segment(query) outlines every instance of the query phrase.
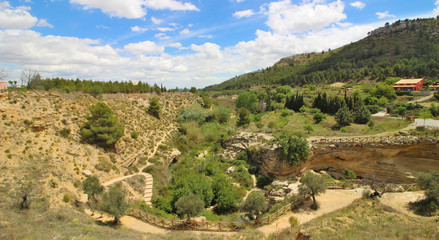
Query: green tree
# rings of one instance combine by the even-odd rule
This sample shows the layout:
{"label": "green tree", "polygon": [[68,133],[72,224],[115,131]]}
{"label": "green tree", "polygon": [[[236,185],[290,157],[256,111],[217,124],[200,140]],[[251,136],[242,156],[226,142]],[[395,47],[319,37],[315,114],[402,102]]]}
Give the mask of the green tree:
{"label": "green tree", "polygon": [[314,131],[313,127],[309,124],[308,124],[304,126],[304,130],[307,131],[308,134],[310,134],[310,132]]}
{"label": "green tree", "polygon": [[252,219],[255,214],[257,219],[259,216],[266,208],[265,198],[263,194],[259,191],[252,191],[248,196],[244,202],[242,206],[242,211],[247,212],[250,219]]}
{"label": "green tree", "polygon": [[217,106],[213,108],[212,113],[215,117],[216,121],[218,121],[218,123],[226,123],[229,121],[231,112],[229,108],[220,106]]}
{"label": "green tree", "polygon": [[148,109],[148,113],[157,118],[160,118],[161,108],[160,103],[158,98],[154,97],[152,98],[151,98]]}
{"label": "green tree", "polygon": [[363,105],[363,106],[358,109],[354,114],[354,121],[359,124],[365,124],[370,121],[371,115],[371,113],[366,106]]}
{"label": "green tree", "polygon": [[242,126],[246,125],[250,123],[250,112],[245,108],[240,108],[238,111],[238,115],[237,126]]}
{"label": "green tree", "polygon": [[122,190],[120,182],[111,186],[108,191],[104,192],[102,196],[102,201],[99,205],[99,210],[108,213],[114,217],[114,221],[117,225],[118,224],[120,219],[125,213],[128,207],[128,205],[126,202],[126,193]]}
{"label": "green tree", "polygon": [[212,190],[212,186],[211,181],[207,179],[203,176],[199,174],[191,173],[181,177],[176,180],[175,184],[171,186],[173,191],[172,202],[175,204],[176,201],[182,197],[188,195],[192,193],[198,196],[204,203],[204,207],[209,207],[211,204],[214,197],[214,194]]}
{"label": "green tree", "polygon": [[344,106],[338,110],[335,115],[335,118],[337,122],[340,126],[346,126],[353,122],[353,117],[352,113],[349,109],[348,107]]}
{"label": "green tree", "polygon": [[319,123],[327,117],[326,114],[319,112],[318,112],[314,114],[313,117],[315,123],[317,124]]}
{"label": "green tree", "polygon": [[400,106],[398,107],[393,111],[403,118],[404,120],[405,113],[406,115],[407,108],[403,106]]}
{"label": "green tree", "polygon": [[87,178],[82,182],[83,191],[88,195],[88,200],[95,199],[96,196],[103,192],[104,188],[100,183],[100,182],[97,176],[91,176]]}
{"label": "green tree", "polygon": [[424,121],[424,127],[426,123],[426,119],[427,119],[432,117],[432,113],[429,111],[431,110],[425,109],[421,112],[420,111],[420,116]]}
{"label": "green tree", "polygon": [[181,122],[191,122],[191,121],[195,122],[199,124],[204,122],[207,116],[206,115],[205,111],[197,104],[194,104],[190,106],[181,110],[177,118],[178,121]]}
{"label": "green tree", "polygon": [[183,216],[187,215],[187,220],[190,221],[190,218],[196,216],[204,209],[203,206],[203,201],[199,199],[196,195],[192,194],[189,194],[178,199],[178,200],[175,204],[175,208],[177,209],[177,213]]}
{"label": "green tree", "polygon": [[219,213],[226,213],[234,211],[236,209],[236,205],[238,200],[238,196],[236,191],[236,187],[232,185],[229,179],[223,174],[218,174],[213,177],[212,182],[212,188],[215,196],[214,201],[216,205],[215,211]]}
{"label": "green tree", "polygon": [[235,104],[237,109],[244,108],[248,109],[251,112],[255,112],[257,107],[258,103],[257,95],[256,94],[252,92],[244,91],[238,97]]}
{"label": "green tree", "polygon": [[283,133],[275,138],[275,140],[282,148],[282,152],[286,158],[291,164],[300,165],[301,162],[305,162],[308,158],[309,154],[309,147],[308,142],[304,138],[297,136],[295,136],[285,132],[283,132]]}
{"label": "green tree", "polygon": [[439,204],[439,172],[431,172],[429,173],[420,173],[418,177],[417,178],[417,182],[418,184],[425,192],[426,197],[435,201]]}
{"label": "green tree", "polygon": [[106,148],[114,147],[115,143],[123,136],[124,132],[124,128],[119,122],[117,118],[112,111],[104,102],[99,102],[94,105],[90,106],[89,109],[91,113],[91,116],[86,116],[87,122],[81,127],[80,132],[82,139],[86,142],[94,144]]}
{"label": "green tree", "polygon": [[331,180],[330,176],[326,174],[318,174],[310,170],[308,170],[302,177],[300,180],[301,184],[299,186],[299,193],[302,195],[307,195],[307,194],[311,195],[315,209],[317,209],[317,203],[315,198],[318,194],[323,193],[325,192]]}

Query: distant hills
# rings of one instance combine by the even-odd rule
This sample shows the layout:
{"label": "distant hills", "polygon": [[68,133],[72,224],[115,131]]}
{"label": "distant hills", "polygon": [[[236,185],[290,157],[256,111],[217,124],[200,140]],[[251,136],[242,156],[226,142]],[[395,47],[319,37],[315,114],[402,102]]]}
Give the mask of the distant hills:
{"label": "distant hills", "polygon": [[238,76],[219,84],[206,87],[205,90],[212,91],[247,89],[254,86],[271,85],[293,85],[320,84],[338,82],[354,82],[366,79],[371,80],[383,80],[390,76],[411,78],[412,77],[424,77],[435,82],[439,75],[439,16],[438,18],[407,20],[399,20],[368,33],[368,36],[361,40],[344,46],[340,48],[320,53],[306,53],[283,58],[271,67]]}

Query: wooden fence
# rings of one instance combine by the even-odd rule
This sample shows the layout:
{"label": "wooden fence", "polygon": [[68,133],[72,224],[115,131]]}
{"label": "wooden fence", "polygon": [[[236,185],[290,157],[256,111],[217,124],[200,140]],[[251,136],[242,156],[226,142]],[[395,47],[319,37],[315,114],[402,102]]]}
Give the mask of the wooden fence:
{"label": "wooden fence", "polygon": [[148,213],[146,213],[137,209],[132,209],[127,212],[127,216],[128,215],[150,224],[161,228],[173,230],[182,230],[205,231],[210,231],[229,232],[238,231],[244,229],[249,226],[258,227],[269,224],[276,220],[283,215],[291,211],[293,207],[293,202],[280,209],[274,213],[265,217],[251,221],[236,222],[226,221],[217,221],[177,220],[170,220],[161,218]]}
{"label": "wooden fence", "polygon": [[424,133],[413,135],[403,135],[393,136],[371,137],[355,137],[335,138],[310,140],[311,144],[337,144],[341,143],[360,144],[381,143],[385,144],[386,143],[395,143],[397,142],[402,143],[419,142],[433,140],[439,140],[439,134],[436,132],[432,133]]}

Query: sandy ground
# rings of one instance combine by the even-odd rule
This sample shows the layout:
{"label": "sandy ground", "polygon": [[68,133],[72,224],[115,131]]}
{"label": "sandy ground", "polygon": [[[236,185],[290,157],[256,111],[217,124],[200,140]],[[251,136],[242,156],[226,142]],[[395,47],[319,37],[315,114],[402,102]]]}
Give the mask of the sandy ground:
{"label": "sandy ground", "polygon": [[398,211],[411,216],[419,217],[420,216],[414,214],[409,210],[408,206],[409,202],[413,202],[421,199],[424,198],[424,194],[421,190],[417,192],[412,192],[390,193],[385,193],[380,200],[382,204],[389,206]]}
{"label": "sandy ground", "polygon": [[357,188],[359,189],[347,190],[328,190],[323,194],[316,197],[316,199],[320,207],[317,211],[306,211],[295,213],[289,213],[283,216],[269,225],[258,228],[259,231],[263,232],[265,236],[278,232],[282,230],[290,227],[289,219],[292,215],[299,220],[299,224],[303,224],[308,222],[318,217],[323,215],[337,210],[348,206],[355,200],[361,198],[363,189]]}

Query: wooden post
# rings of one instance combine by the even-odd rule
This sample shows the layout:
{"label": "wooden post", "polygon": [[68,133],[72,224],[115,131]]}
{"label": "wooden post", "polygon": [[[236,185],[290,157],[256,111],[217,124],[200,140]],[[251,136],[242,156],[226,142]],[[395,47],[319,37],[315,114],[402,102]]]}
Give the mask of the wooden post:
{"label": "wooden post", "polygon": [[219,231],[221,231],[221,222],[218,222]]}

